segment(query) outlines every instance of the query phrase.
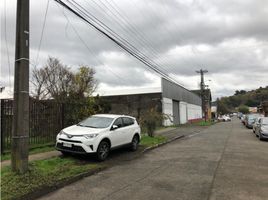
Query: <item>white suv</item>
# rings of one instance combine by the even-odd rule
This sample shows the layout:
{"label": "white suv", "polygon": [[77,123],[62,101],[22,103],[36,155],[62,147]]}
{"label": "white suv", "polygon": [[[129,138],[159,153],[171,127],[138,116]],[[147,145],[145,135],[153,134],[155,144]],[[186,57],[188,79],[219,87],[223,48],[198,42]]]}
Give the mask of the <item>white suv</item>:
{"label": "white suv", "polygon": [[75,125],[68,127],[64,129],[57,135],[56,142],[56,149],[60,151],[64,154],[73,153],[82,154],[95,153],[99,161],[102,161],[106,159],[108,155],[110,150],[116,148],[123,146],[129,145],[133,151],[137,150],[140,139],[140,127],[137,122],[135,118],[128,116],[122,115],[101,114],[97,115],[94,115]]}

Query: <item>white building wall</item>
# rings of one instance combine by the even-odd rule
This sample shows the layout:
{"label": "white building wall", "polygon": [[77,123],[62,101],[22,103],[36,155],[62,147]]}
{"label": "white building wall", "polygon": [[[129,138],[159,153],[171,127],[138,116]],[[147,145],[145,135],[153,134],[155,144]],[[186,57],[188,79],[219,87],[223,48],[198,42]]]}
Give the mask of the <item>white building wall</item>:
{"label": "white building wall", "polygon": [[163,98],[162,101],[162,105],[163,113],[165,116],[165,118],[163,124],[165,126],[169,126],[173,125],[173,104],[172,99],[167,98]]}
{"label": "white building wall", "polygon": [[[181,102],[183,101],[179,102],[179,114],[180,124],[184,124],[188,122],[189,120],[193,120],[202,118],[202,110],[201,106],[196,105],[187,103],[188,102]],[[170,126],[175,124],[173,124],[174,118],[173,107],[173,103],[172,99],[167,98],[163,98],[162,102],[163,114],[165,115],[165,119],[163,123],[164,126]]]}
{"label": "white building wall", "polygon": [[202,110],[201,106],[196,105],[192,104],[187,104],[187,112],[188,120],[198,119],[202,118]]}
{"label": "white building wall", "polygon": [[180,102],[179,104],[180,118],[180,124],[184,124],[188,122],[187,117],[187,103],[185,102]]}

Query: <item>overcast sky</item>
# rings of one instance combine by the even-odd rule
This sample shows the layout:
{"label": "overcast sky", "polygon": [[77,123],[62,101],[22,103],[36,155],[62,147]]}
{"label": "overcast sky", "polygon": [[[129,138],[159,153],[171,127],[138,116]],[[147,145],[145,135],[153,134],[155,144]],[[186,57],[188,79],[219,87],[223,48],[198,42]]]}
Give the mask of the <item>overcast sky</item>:
{"label": "overcast sky", "polygon": [[[92,14],[133,45],[160,66],[162,70],[168,73],[182,85],[189,89],[196,89],[200,80],[199,76],[195,71],[201,68],[209,70],[204,79],[212,91],[213,99],[219,97],[233,94],[235,90],[245,89],[249,90],[268,85],[268,0],[146,0],[75,0]],[[62,63],[69,65],[75,71],[79,65],[87,65],[95,68],[100,91],[137,87],[158,87],[160,79],[143,65],[95,30],[68,11],[57,5],[53,0],[49,0],[48,13],[38,59],[37,56],[39,43],[47,4],[48,0],[31,0],[30,17],[30,54],[31,68],[35,65],[42,67],[49,55],[60,59]],[[6,90],[1,97],[12,95],[14,68],[16,0],[1,0],[1,64],[0,85],[6,86]]]}

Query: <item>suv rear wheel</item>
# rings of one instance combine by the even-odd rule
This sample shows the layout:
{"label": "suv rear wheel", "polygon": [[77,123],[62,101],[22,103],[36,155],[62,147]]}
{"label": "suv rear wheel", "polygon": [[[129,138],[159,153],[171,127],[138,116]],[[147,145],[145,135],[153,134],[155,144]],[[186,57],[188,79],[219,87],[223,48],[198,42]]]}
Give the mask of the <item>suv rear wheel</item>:
{"label": "suv rear wheel", "polygon": [[103,161],[108,157],[110,149],[110,146],[108,142],[106,141],[102,141],[99,145],[97,151],[97,160],[99,161]]}

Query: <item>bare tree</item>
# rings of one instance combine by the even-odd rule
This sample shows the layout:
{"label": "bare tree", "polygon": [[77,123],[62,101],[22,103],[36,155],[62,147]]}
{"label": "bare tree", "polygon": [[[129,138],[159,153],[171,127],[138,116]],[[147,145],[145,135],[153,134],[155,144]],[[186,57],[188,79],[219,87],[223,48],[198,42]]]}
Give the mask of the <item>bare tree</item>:
{"label": "bare tree", "polygon": [[74,81],[74,75],[66,65],[64,65],[56,58],[49,57],[46,65],[43,70],[44,70],[45,82],[45,87],[51,97],[59,101],[62,101],[67,97],[71,90],[73,81]]}
{"label": "bare tree", "polygon": [[47,98],[48,94],[48,92],[45,86],[45,80],[46,82],[45,73],[43,69],[37,69],[35,66],[34,69],[32,71],[31,82],[33,86],[33,90],[31,92],[33,97],[37,99],[37,100],[41,100]]}
{"label": "bare tree", "polygon": [[34,97],[38,99],[51,98],[61,102],[66,100],[66,97],[70,97],[70,96],[82,98],[88,96],[90,96],[95,89],[97,84],[94,78],[95,71],[91,68],[86,66],[80,66],[78,73],[73,73],[68,66],[61,63],[57,58],[49,57],[46,64],[43,68],[38,69],[36,68],[33,70],[32,81],[34,88]]}

